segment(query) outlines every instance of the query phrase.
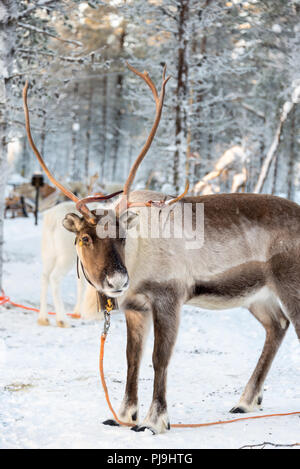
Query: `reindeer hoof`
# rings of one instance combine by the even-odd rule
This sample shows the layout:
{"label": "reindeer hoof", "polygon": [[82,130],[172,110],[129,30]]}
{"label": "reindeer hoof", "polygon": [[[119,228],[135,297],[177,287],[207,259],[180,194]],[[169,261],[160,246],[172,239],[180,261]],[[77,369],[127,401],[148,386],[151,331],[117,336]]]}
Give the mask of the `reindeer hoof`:
{"label": "reindeer hoof", "polygon": [[238,407],[233,407],[230,411],[230,413],[235,413],[233,414],[240,413],[247,413],[247,410],[241,406],[236,406]]}
{"label": "reindeer hoof", "polygon": [[156,433],[156,431],[152,428],[148,426],[139,426],[137,425],[133,427],[132,426],[131,430],[137,432],[144,432],[146,430],[150,430],[154,436]]}
{"label": "reindeer hoof", "polygon": [[69,328],[70,326],[68,322],[61,320],[57,320],[59,321],[56,321],[57,326],[61,328]]}
{"label": "reindeer hoof", "polygon": [[257,405],[260,406],[262,404],[263,400],[263,396],[261,395],[262,396],[258,396],[257,401]]}
{"label": "reindeer hoof", "polygon": [[116,422],[116,421],[112,419],[109,419],[103,422],[104,425],[115,426],[120,426],[120,424]]}
{"label": "reindeer hoof", "polygon": [[38,325],[43,326],[49,326],[50,324],[50,322],[48,318],[38,318],[38,322],[37,320]]}

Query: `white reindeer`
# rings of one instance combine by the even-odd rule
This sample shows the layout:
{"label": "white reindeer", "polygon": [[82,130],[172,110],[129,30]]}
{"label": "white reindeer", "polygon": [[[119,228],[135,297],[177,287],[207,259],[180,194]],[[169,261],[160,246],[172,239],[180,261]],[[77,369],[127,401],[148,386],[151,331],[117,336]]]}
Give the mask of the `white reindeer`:
{"label": "white reindeer", "polygon": [[[62,222],[67,213],[71,212],[78,213],[73,202],[64,202],[50,209],[44,213],[42,240],[42,258],[43,266],[41,296],[40,311],[38,319],[38,324],[45,326],[49,324],[47,309],[47,297],[49,282],[50,281],[56,315],[56,322],[58,327],[68,327],[68,323],[62,298],[60,288],[62,280],[69,271],[76,266],[77,255],[74,243],[75,239],[74,235],[66,231],[63,227]],[[97,302],[95,289],[88,285],[80,269],[80,277],[77,282],[77,299],[74,314],[79,315],[84,319],[104,319],[97,311]],[[84,295],[85,286],[86,290]]]}

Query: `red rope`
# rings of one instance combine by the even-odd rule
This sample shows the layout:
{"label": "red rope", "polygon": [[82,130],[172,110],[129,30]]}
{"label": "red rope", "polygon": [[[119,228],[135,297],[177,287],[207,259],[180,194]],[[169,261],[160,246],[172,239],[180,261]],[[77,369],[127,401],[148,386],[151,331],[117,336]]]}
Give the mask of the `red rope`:
{"label": "red rope", "polygon": [[[4,291],[2,289],[2,294],[0,297],[0,306],[5,304],[9,304],[15,307],[29,311],[38,312],[39,314],[40,310],[39,309],[31,307],[25,306],[24,305],[12,302],[10,298],[9,297],[5,295]],[[68,313],[67,315],[73,318],[78,318],[81,316],[74,314]],[[49,315],[56,315],[56,313],[54,312],[48,312]]]}

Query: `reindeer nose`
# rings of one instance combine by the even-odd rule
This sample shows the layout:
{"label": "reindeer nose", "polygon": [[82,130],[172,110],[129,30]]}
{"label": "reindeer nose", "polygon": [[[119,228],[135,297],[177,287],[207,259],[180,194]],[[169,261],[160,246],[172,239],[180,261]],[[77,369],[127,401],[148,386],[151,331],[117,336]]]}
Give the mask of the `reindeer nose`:
{"label": "reindeer nose", "polygon": [[114,274],[107,276],[105,282],[108,288],[107,289],[112,291],[114,293],[120,293],[127,289],[129,282],[128,274],[127,273],[119,272],[114,273]]}

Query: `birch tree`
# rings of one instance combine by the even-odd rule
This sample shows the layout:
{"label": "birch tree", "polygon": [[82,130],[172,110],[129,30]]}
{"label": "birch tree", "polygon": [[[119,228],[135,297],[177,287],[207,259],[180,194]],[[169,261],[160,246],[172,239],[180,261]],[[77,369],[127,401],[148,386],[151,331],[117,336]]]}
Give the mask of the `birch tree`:
{"label": "birch tree", "polygon": [[3,0],[0,4],[0,290],[2,290],[3,266],[3,230],[4,208],[4,194],[6,182],[7,166],[7,153],[8,135],[9,127],[7,121],[8,120],[7,111],[8,102],[10,97],[10,85],[9,81],[12,71],[13,58],[15,43],[15,34],[16,26],[12,19],[16,16],[17,10],[17,2],[13,0]]}
{"label": "birch tree", "polygon": [[[45,72],[51,70],[49,63],[59,55],[59,51],[49,50],[49,40],[77,49],[83,44],[70,36],[70,32],[68,37],[62,37],[56,29],[53,15],[57,13],[56,20],[62,28],[69,22],[67,13],[72,12],[72,5],[80,4],[79,0],[66,1],[50,0],[40,0],[33,2],[10,0],[0,0],[0,6],[0,288],[2,288],[3,258],[3,224],[4,198],[7,170],[7,145],[10,137],[17,127],[21,127],[24,133],[23,113],[20,105],[22,89],[25,77],[30,75],[32,81],[38,77],[39,86],[35,93],[40,100],[40,107],[45,107],[41,102],[46,99],[45,86],[48,76]],[[63,57],[64,62],[72,65],[77,64],[78,68],[85,65],[84,60],[75,56]],[[45,122],[39,128],[42,132],[42,141],[45,136]],[[38,112],[41,118],[45,117],[44,113]]]}

